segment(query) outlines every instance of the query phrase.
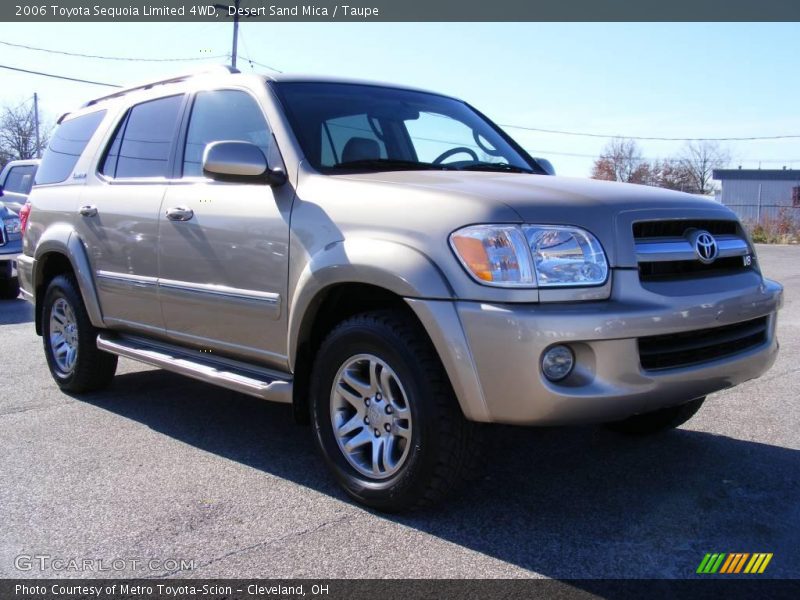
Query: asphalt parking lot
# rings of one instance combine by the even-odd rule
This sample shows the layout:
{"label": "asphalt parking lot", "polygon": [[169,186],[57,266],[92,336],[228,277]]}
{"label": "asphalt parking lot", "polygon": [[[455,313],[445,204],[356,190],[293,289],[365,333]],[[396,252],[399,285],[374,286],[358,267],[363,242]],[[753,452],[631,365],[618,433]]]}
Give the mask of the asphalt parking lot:
{"label": "asphalt parking lot", "polygon": [[[628,439],[597,428],[528,429],[499,427],[490,429],[486,475],[437,511],[387,517],[355,506],[338,490],[313,450],[310,428],[294,425],[288,407],[266,403],[124,360],[110,390],[78,398],[62,394],[49,377],[39,338],[34,334],[30,307],[21,300],[0,302],[0,354],[3,374],[0,413],[0,577],[97,576],[97,572],[18,571],[19,555],[46,555],[57,558],[192,560],[195,568],[179,575],[200,577],[351,578],[393,577],[480,578],[517,577],[578,578],[691,577],[706,552],[774,552],[765,577],[800,577],[800,366],[800,247],[762,246],[758,250],[764,272],[786,285],[786,302],[779,321],[780,359],[765,377],[710,397],[699,414],[679,430],[647,439]],[[103,571],[100,576],[165,576],[168,568],[127,569],[121,572]]]}

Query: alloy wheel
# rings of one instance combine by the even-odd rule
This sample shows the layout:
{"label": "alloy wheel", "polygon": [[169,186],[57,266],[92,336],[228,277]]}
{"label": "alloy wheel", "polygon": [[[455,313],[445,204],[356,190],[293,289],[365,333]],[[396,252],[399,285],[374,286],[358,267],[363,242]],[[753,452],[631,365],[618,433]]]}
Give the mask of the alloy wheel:
{"label": "alloy wheel", "polygon": [[371,354],[359,354],[348,359],[338,370],[331,390],[330,413],[334,436],[339,448],[349,464],[361,474],[373,479],[386,479],[399,471],[407,459],[411,445],[412,417],[407,395],[397,375],[385,361]]}

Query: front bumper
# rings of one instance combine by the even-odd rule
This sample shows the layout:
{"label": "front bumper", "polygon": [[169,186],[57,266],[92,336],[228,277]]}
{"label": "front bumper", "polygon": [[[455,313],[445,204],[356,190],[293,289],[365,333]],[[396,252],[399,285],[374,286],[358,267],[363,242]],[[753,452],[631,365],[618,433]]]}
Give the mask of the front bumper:
{"label": "front bumper", "polygon": [[[438,350],[466,416],[472,420],[516,424],[558,424],[608,421],[677,404],[754,379],[769,369],[777,356],[776,315],[782,301],[782,286],[752,273],[716,281],[684,282],[646,288],[641,285],[635,270],[615,271],[611,298],[607,301],[540,304],[498,304],[409,300]],[[767,316],[767,332],[765,342],[733,355],[690,366],[646,372],[640,364],[637,338],[711,328]],[[554,343],[568,343],[576,353],[576,373],[560,383],[549,382],[541,372],[540,359],[543,351]]]}

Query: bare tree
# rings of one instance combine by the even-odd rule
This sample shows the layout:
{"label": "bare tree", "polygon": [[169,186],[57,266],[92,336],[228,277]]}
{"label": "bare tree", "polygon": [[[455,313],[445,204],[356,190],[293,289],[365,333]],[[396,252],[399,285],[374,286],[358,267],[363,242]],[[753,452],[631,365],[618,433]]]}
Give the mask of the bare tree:
{"label": "bare tree", "polygon": [[676,168],[683,172],[681,176],[693,188],[685,190],[700,194],[708,194],[714,191],[712,180],[713,170],[726,167],[730,160],[730,155],[719,143],[710,141],[687,142],[678,158]]}
{"label": "bare tree", "polygon": [[0,113],[0,158],[7,160],[27,159],[37,157],[47,144],[47,136],[45,128],[40,125],[40,138],[38,148],[36,141],[36,124],[32,105],[26,102],[15,107],[5,106]]}
{"label": "bare tree", "polygon": [[662,161],[657,161],[653,164],[655,173],[653,185],[668,189],[692,193],[696,192],[696,188],[687,170],[683,167],[678,159],[665,159]]}
{"label": "bare tree", "polygon": [[606,146],[594,164],[591,177],[595,179],[634,183],[650,183],[652,168],[642,157],[641,151],[637,143],[633,140],[625,138],[613,138]]}

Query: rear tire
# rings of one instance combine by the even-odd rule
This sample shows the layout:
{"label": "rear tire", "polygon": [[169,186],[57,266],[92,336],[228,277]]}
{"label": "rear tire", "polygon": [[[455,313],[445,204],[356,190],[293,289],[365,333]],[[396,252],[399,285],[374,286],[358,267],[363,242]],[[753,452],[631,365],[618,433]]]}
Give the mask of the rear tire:
{"label": "rear tire", "polygon": [[679,427],[695,415],[705,401],[705,396],[680,405],[664,408],[651,412],[632,416],[623,420],[604,424],[607,428],[613,431],[630,435],[647,435],[661,432]]}
{"label": "rear tire", "polygon": [[117,356],[99,350],[96,345],[98,331],[91,323],[74,279],[68,275],[59,275],[50,282],[45,293],[42,314],[43,343],[47,362],[54,380],[63,391],[79,393],[99,390],[108,386],[115,375],[117,364]]}
{"label": "rear tire", "polygon": [[390,512],[420,508],[438,503],[462,483],[475,468],[480,450],[478,425],[464,418],[439,359],[419,325],[402,312],[385,310],[366,313],[349,318],[334,329],[319,348],[311,378],[311,411],[315,440],[327,465],[346,492],[358,502],[379,510]]}

